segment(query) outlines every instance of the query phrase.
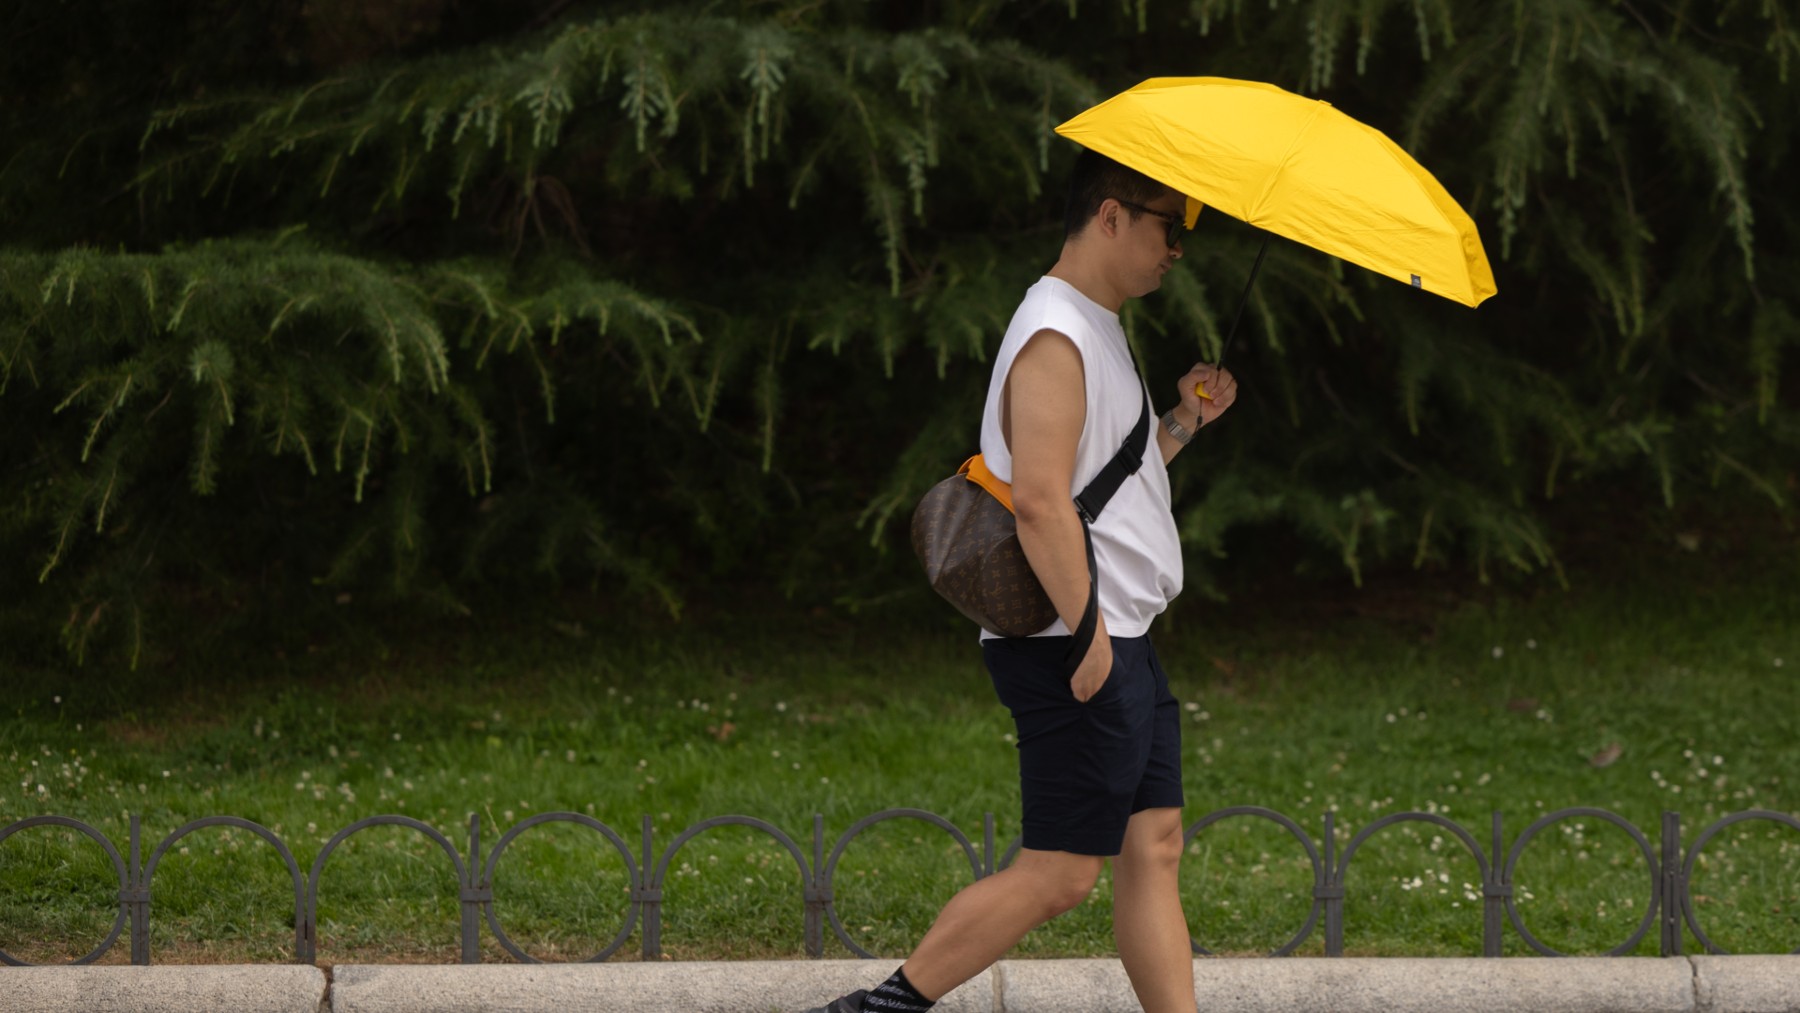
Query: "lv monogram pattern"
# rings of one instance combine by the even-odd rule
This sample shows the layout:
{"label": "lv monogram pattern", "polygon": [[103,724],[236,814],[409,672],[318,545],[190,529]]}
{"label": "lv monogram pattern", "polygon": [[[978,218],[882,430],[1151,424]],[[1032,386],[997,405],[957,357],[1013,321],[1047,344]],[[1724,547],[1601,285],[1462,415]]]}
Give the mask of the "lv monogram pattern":
{"label": "lv monogram pattern", "polygon": [[1003,505],[973,482],[958,474],[938,483],[922,498],[913,515],[911,529],[913,549],[923,565],[933,588],[966,616],[990,632],[1007,637],[1029,636],[1046,628],[1059,617],[1034,574],[1018,542],[1015,517]]}

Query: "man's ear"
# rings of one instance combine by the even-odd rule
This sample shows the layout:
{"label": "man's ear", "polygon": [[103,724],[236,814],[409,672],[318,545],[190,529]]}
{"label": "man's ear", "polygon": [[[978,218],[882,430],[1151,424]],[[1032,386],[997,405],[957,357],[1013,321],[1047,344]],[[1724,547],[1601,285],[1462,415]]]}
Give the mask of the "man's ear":
{"label": "man's ear", "polygon": [[1118,217],[1123,208],[1114,198],[1107,198],[1101,204],[1096,214],[1097,224],[1110,236],[1116,235],[1118,231]]}

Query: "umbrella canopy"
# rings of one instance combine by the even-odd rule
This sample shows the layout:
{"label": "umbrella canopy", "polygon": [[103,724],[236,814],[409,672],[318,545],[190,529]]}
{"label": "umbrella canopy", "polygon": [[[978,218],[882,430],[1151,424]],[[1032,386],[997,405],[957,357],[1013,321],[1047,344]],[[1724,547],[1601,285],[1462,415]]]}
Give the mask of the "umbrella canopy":
{"label": "umbrella canopy", "polygon": [[1201,204],[1210,205],[1245,222],[1419,288],[1473,307],[1496,292],[1492,272],[1473,221],[1432,175],[1382,133],[1319,101],[1264,83],[1212,77],[1150,79],[1057,126],[1056,133],[1133,168],[1189,196],[1189,225]]}

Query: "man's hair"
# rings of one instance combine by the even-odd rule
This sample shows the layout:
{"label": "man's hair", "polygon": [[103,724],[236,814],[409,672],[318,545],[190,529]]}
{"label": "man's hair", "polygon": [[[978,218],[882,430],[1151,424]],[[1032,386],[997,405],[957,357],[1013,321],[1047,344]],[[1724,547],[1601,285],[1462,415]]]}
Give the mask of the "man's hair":
{"label": "man's hair", "polygon": [[[1173,189],[1092,149],[1084,149],[1078,155],[1071,175],[1065,221],[1065,239],[1072,239],[1079,235],[1108,198],[1147,206]],[[1134,221],[1140,213],[1127,207]]]}

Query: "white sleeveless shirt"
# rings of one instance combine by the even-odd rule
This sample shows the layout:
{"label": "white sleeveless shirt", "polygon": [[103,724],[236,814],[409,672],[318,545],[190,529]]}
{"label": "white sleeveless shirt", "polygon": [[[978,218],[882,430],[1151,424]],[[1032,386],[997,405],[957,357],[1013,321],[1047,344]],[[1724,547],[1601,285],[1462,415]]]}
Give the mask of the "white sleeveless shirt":
{"label": "white sleeveless shirt", "polygon": [[[1002,434],[1001,413],[1006,378],[1017,355],[1032,336],[1047,329],[1069,337],[1081,355],[1085,374],[1086,419],[1078,444],[1070,498],[1080,493],[1116,453],[1142,413],[1145,395],[1117,314],[1092,301],[1067,282],[1046,275],[1031,287],[1014,315],[996,357],[983,416],[980,446],[987,467],[1000,481],[1013,482],[1013,459]],[[1156,420],[1152,418],[1141,468],[1125,480],[1091,528],[1097,563],[1100,607],[1109,635],[1123,637],[1141,636],[1183,587],[1183,562],[1172,510],[1168,476],[1156,438]],[[1061,618],[1035,636],[1070,635]]]}

